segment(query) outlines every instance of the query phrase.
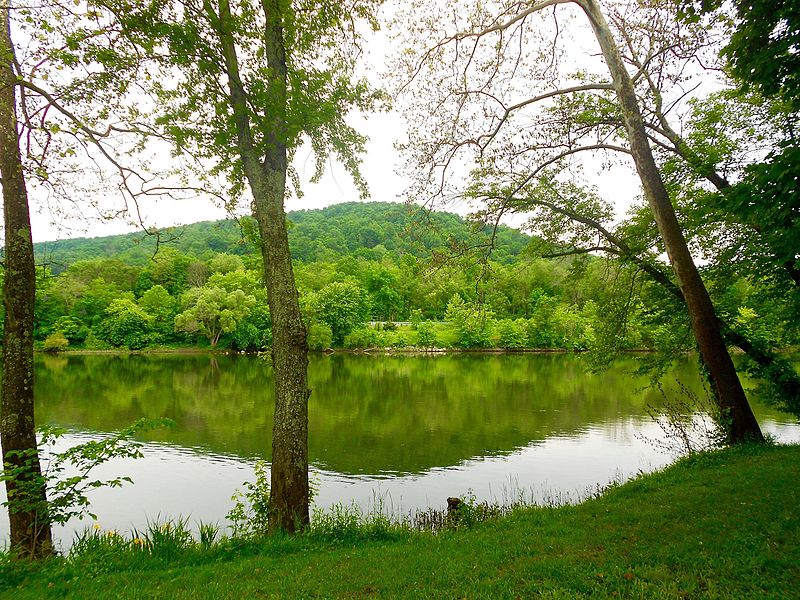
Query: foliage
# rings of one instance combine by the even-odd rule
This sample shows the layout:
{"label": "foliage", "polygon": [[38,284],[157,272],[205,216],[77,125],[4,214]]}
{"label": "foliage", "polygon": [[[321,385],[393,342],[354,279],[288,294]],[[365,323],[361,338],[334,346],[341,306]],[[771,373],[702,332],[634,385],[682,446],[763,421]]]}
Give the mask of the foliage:
{"label": "foliage", "polygon": [[491,346],[491,330],[493,314],[482,306],[467,302],[457,294],[452,296],[447,306],[446,317],[453,327],[456,337],[454,345],[461,348],[485,348]]}
{"label": "foliage", "polygon": [[334,344],[341,346],[346,336],[357,327],[365,323],[369,317],[370,311],[369,297],[366,291],[355,282],[351,280],[330,283],[317,292],[312,302],[314,315],[321,321],[327,323],[331,328]]}
{"label": "foliage", "polygon": [[434,326],[430,321],[420,321],[417,325],[417,345],[421,347],[428,348],[435,347],[437,344],[437,338]]}
{"label": "foliage", "polygon": [[47,352],[62,352],[68,348],[69,341],[61,331],[57,331],[45,339],[43,345],[43,350]]}
{"label": "foliage", "polygon": [[371,348],[379,346],[382,339],[378,331],[371,327],[360,327],[349,332],[342,341],[342,345],[346,348]]}
{"label": "foliage", "polygon": [[[88,516],[96,518],[90,511],[90,503],[87,493],[94,489],[105,487],[118,487],[127,482],[132,483],[130,477],[122,476],[105,479],[92,479],[91,473],[96,467],[117,458],[140,458],[142,443],[134,439],[137,434],[160,427],[175,425],[171,420],[163,419],[141,419],[129,426],[103,439],[86,441],[60,452],[54,452],[53,447],[66,430],[52,427],[41,427],[38,449],[11,452],[19,461],[18,465],[5,465],[0,481],[12,480],[16,482],[13,494],[22,498],[37,498],[35,491],[44,485],[47,491],[47,501],[37,502],[35,506],[13,505],[16,510],[36,512],[39,527],[54,524],[64,524],[72,518],[82,519]],[[41,479],[29,477],[32,462],[37,460],[44,456]],[[10,509],[12,505],[8,500],[2,504]]]}
{"label": "foliage", "polygon": [[[404,255],[427,259],[433,251],[447,249],[447,239],[457,240],[463,243],[480,241],[490,230],[474,233],[461,217],[447,212],[430,212],[423,209],[390,202],[347,202],[320,209],[291,212],[286,215],[291,225],[288,233],[293,258],[303,263],[326,262],[366,251],[365,260],[377,260],[372,248],[365,244],[367,230],[375,233],[390,257],[397,259]],[[65,267],[82,260],[95,260],[113,256],[129,267],[147,267],[156,250],[154,238],[140,232],[102,237],[66,239],[33,244],[38,261],[51,263],[54,275],[60,274]],[[202,222],[184,225],[167,247],[192,260],[205,260],[219,253],[244,257],[252,257],[258,248],[242,239],[242,226],[250,227],[250,217],[245,217],[240,223],[234,220]],[[501,224],[497,234],[497,261],[506,264],[518,259],[530,240],[528,235]],[[141,272],[150,280],[149,287],[156,283],[148,270]],[[102,277],[113,269],[105,269],[96,276]],[[165,252],[162,246],[155,258]]]}
{"label": "foliage", "polygon": [[100,336],[113,346],[128,348],[134,350],[143,348],[150,340],[153,318],[142,310],[135,302],[127,298],[112,300],[105,312],[105,316],[99,327]]}
{"label": "foliage", "polygon": [[268,308],[266,304],[256,303],[249,314],[237,324],[236,328],[231,334],[231,346],[236,349],[244,351],[261,351],[270,347],[272,343],[272,328],[271,316]]}
{"label": "foliage", "polygon": [[331,328],[327,323],[315,322],[309,325],[308,330],[308,339],[309,349],[314,350],[325,350],[331,347],[333,336]]}
{"label": "foliage", "polygon": [[213,287],[209,284],[201,288],[193,288],[185,294],[183,302],[185,310],[177,315],[175,319],[175,330],[184,331],[191,334],[200,333],[208,338],[212,346],[216,346],[222,334],[234,331],[239,323],[249,315],[257,300],[251,295],[247,295],[241,289],[229,292],[220,287]]}
{"label": "foliage", "polygon": [[162,285],[153,285],[142,294],[138,301],[138,305],[142,308],[142,310],[152,318],[152,330],[155,337],[162,341],[169,338],[174,330],[174,321],[177,305],[176,301]]}
{"label": "foliage", "polygon": [[269,498],[270,494],[269,481],[269,475],[267,463],[263,461],[257,461],[254,466],[255,481],[243,482],[244,492],[237,490],[232,497],[234,505],[226,517],[231,523],[232,535],[239,538],[267,535],[269,528]]}
{"label": "foliage", "polygon": [[496,331],[498,338],[497,347],[508,349],[518,349],[526,347],[525,319],[515,320],[507,319],[501,319],[496,324]]}
{"label": "foliage", "polygon": [[[736,16],[732,25],[732,31],[723,53],[730,63],[732,74],[747,85],[754,87],[766,95],[780,97],[793,106],[795,110],[800,109],[800,59],[796,50],[800,44],[800,5],[794,0],[737,0],[733,3]],[[718,10],[724,5],[720,0],[682,0],[680,13],[686,22],[698,21],[703,13]],[[726,22],[728,16],[722,13]]]}
{"label": "foliage", "polygon": [[84,343],[84,348],[88,350],[108,350],[112,348],[110,344],[103,339],[93,331],[90,331]]}
{"label": "foliage", "polygon": [[89,329],[85,326],[81,320],[75,317],[67,315],[63,315],[55,320],[52,327],[53,331],[62,333],[71,344],[76,345],[84,342],[89,333]]}

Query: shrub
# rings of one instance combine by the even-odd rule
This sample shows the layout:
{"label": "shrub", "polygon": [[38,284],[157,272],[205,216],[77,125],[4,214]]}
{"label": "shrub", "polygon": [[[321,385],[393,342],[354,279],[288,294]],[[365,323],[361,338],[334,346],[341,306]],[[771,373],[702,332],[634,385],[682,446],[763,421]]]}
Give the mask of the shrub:
{"label": "shrub", "polygon": [[338,346],[343,345],[347,346],[344,341],[348,334],[364,324],[370,316],[370,303],[368,293],[355,282],[350,280],[342,282],[333,282],[323,287],[314,297],[312,310],[317,319],[326,323],[331,327],[333,338],[333,343]]}
{"label": "shrub", "polygon": [[234,537],[248,537],[265,535],[269,529],[269,503],[270,493],[268,468],[265,461],[258,461],[254,466],[255,482],[244,482],[244,491],[237,490],[233,496],[234,506],[227,515],[227,519],[231,522],[232,533]]}
{"label": "shrub", "polygon": [[433,324],[429,321],[422,321],[417,326],[417,346],[429,348],[437,345],[437,339]]}
{"label": "shrub", "polygon": [[89,330],[80,319],[72,316],[65,315],[60,317],[53,323],[53,332],[60,332],[66,337],[70,344],[79,344],[85,341],[86,337],[88,336]]}
{"label": "shrub", "polygon": [[525,347],[526,337],[524,327],[524,320],[514,321],[510,319],[504,319],[497,322],[496,329],[498,337],[498,347],[506,349],[517,349]]}
{"label": "shrub", "polygon": [[114,300],[105,311],[105,317],[100,325],[100,332],[103,338],[115,347],[126,347],[130,349],[139,349],[144,347],[150,340],[153,318],[131,300],[123,298]]}
{"label": "shrub", "polygon": [[44,351],[55,353],[65,351],[69,344],[69,341],[61,331],[56,331],[56,332],[47,337],[44,341],[43,346]]}
{"label": "shrub", "polygon": [[375,347],[379,345],[379,341],[378,332],[371,328],[367,327],[363,327],[350,332],[344,339],[344,348],[364,348]]}
{"label": "shrub", "polygon": [[448,303],[446,318],[451,324],[456,334],[455,345],[462,348],[485,348],[491,346],[490,331],[493,314],[482,307],[464,301],[459,295],[455,294]]}
{"label": "shrub", "polygon": [[321,323],[312,323],[308,329],[308,341],[309,349],[314,350],[325,350],[331,346],[333,338],[331,327],[326,323]]}
{"label": "shrub", "polygon": [[91,350],[107,350],[111,348],[111,345],[96,334],[94,330],[90,330],[90,331],[84,342],[84,348]]}

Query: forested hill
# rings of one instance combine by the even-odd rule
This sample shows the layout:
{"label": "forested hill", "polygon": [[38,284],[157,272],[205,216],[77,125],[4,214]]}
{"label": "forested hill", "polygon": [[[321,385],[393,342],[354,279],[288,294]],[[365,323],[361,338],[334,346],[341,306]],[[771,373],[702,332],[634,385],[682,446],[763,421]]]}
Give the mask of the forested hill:
{"label": "forested hill", "polygon": [[[294,259],[308,263],[323,260],[335,260],[348,254],[378,260],[384,253],[411,254],[421,257],[429,256],[433,250],[447,247],[454,242],[465,242],[486,236],[486,232],[475,232],[459,215],[443,212],[430,212],[398,203],[353,203],[337,204],[323,209],[296,211],[288,214],[290,243]],[[91,238],[83,238],[37,243],[35,249],[38,264],[46,262],[55,274],[79,260],[114,257],[132,265],[145,266],[154,253],[157,239],[140,231],[128,234]],[[248,241],[248,232],[253,230],[252,223],[223,220],[196,223],[179,227],[163,232],[161,240],[169,240],[168,245],[181,253],[205,259],[216,253],[249,254],[256,252],[254,244]],[[498,262],[510,263],[530,241],[528,236],[512,228],[500,226],[492,259]]]}

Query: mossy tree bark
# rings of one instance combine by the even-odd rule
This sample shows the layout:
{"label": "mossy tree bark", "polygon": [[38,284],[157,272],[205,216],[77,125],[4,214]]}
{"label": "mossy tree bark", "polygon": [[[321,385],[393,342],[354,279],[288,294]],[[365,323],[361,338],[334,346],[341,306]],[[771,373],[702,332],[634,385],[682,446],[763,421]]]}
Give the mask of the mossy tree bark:
{"label": "mossy tree bark", "polygon": [[51,530],[46,518],[46,492],[37,453],[34,414],[33,330],[34,324],[35,268],[28,200],[19,145],[16,112],[16,76],[13,63],[13,49],[10,28],[10,6],[0,10],[0,55],[2,59],[0,81],[0,173],[2,177],[5,235],[5,261],[3,357],[2,401],[0,405],[0,440],[2,444],[4,466],[23,469],[18,479],[6,481],[10,527],[10,546],[14,555],[37,558],[51,552]]}
{"label": "mossy tree bark", "polygon": [[740,443],[748,440],[763,441],[763,436],[750,407],[723,339],[718,320],[706,288],[693,261],[670,199],[651,151],[634,87],[602,10],[597,0],[578,0],[589,19],[612,77],[615,90],[621,107],[632,156],[649,204],[686,303],[695,337],[724,419],[729,443]]}

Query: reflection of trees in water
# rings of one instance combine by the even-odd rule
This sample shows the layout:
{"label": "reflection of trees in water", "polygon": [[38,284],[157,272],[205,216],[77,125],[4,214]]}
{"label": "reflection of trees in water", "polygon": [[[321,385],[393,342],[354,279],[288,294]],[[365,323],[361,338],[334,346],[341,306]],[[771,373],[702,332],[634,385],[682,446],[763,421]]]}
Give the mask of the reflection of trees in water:
{"label": "reflection of trees in water", "polygon": [[[585,375],[578,357],[570,355],[513,355],[371,356],[339,354],[313,357],[308,371],[313,392],[310,401],[310,457],[313,462],[344,473],[417,472],[436,466],[449,466],[473,457],[505,452],[555,434],[570,434],[591,425],[616,422],[629,417],[645,417],[648,404],[660,404],[660,395],[647,387],[647,378],[629,375],[633,361],[601,375]],[[269,456],[272,421],[272,374],[268,362],[252,356],[172,355],[74,356],[38,358],[37,365],[37,407],[40,421],[99,431],[117,429],[142,416],[168,416],[178,423],[176,430],[156,433],[155,438],[189,447],[202,446],[217,452]],[[688,363],[672,374],[693,387],[699,385],[695,369]]]}

